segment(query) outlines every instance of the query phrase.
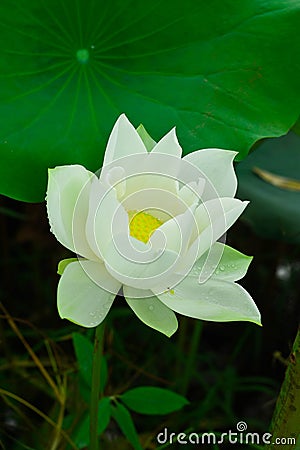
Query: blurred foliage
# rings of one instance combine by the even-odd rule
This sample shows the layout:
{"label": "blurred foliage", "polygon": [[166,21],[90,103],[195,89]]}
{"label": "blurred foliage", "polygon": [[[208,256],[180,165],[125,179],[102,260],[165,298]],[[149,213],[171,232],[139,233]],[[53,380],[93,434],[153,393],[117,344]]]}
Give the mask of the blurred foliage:
{"label": "blurred foliage", "polygon": [[284,137],[263,140],[248,157],[237,165],[237,172],[239,183],[237,196],[244,200],[250,200],[250,204],[245,211],[242,217],[255,231],[264,237],[279,239],[292,243],[300,244],[300,136],[291,132]]}
{"label": "blurred foliage", "polygon": [[[235,430],[239,419],[248,423],[248,431],[267,432],[285,369],[285,359],[288,355],[295,335],[299,313],[299,301],[300,247],[279,241],[265,240],[254,235],[246,225],[238,222],[228,234],[228,244],[255,258],[242,284],[253,296],[262,312],[263,328],[247,323],[220,323],[200,322],[180,316],[180,329],[171,340],[145,326],[134,316],[121,297],[115,302],[109,315],[105,343],[105,356],[108,373],[104,396],[116,398],[127,391],[142,386],[153,386],[185,394],[191,403],[173,414],[146,416],[136,412],[131,413],[142,447],[149,450],[157,448],[156,436],[166,426],[173,432],[198,432]],[[92,343],[93,332],[60,320],[56,311],[57,262],[70,254],[58,244],[53,236],[49,233],[44,204],[23,204],[1,196],[0,212],[1,278],[0,299],[2,303],[0,326],[1,349],[0,368],[0,446],[6,450],[67,450],[78,447],[70,442],[78,441],[88,413],[88,392],[85,368],[90,362],[77,355]],[[130,426],[123,406],[119,403],[118,410],[114,409],[108,426],[102,438],[102,449],[132,449],[120,428],[120,421],[127,419],[126,433],[130,433]]]}

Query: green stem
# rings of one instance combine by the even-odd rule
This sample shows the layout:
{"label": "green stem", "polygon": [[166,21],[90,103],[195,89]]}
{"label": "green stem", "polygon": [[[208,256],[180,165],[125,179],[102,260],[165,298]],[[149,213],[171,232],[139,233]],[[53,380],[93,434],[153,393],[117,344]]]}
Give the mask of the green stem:
{"label": "green stem", "polygon": [[[180,327],[178,331],[177,338],[176,346],[178,350],[177,354],[177,358],[176,365],[174,373],[175,374],[175,378],[174,379],[178,381],[177,382],[181,379],[182,373],[182,369],[183,363],[186,359],[184,353],[185,346],[187,335],[187,331],[188,320],[189,318],[185,316],[184,315],[181,319],[180,323]],[[178,387],[180,390],[180,386],[178,383]]]}
{"label": "green stem", "polygon": [[181,386],[181,391],[182,395],[186,395],[192,376],[197,356],[198,348],[201,334],[203,326],[203,322],[201,320],[197,320],[194,325],[194,329],[190,345],[188,352],[188,356],[185,365],[185,370],[183,374]]}
{"label": "green stem", "polygon": [[[288,450],[299,448],[300,442],[299,426],[300,420],[300,339],[300,329],[299,327],[294,343],[292,351],[288,360],[288,364],[285,376],[277,401],[271,425],[270,433],[272,433],[272,442],[274,442],[276,438],[294,438],[297,442],[296,444],[291,442],[283,447]],[[265,449],[273,449],[274,445],[270,444]]]}
{"label": "green stem", "polygon": [[90,407],[90,450],[99,450],[99,443],[97,430],[98,426],[98,407],[100,396],[102,395],[101,388],[100,378],[102,357],[103,352],[104,330],[105,326],[103,322],[96,328],[95,334],[94,345],[93,359],[92,380],[91,392]]}

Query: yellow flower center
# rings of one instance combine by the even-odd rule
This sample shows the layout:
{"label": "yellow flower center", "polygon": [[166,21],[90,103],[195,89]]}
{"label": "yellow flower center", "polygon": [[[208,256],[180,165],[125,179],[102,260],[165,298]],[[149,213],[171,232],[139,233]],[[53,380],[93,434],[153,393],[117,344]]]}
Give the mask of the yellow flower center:
{"label": "yellow flower center", "polygon": [[140,212],[133,210],[128,211],[129,223],[130,235],[135,238],[145,243],[147,243],[151,235],[158,227],[162,225],[162,222],[158,219],[150,214],[144,212]]}

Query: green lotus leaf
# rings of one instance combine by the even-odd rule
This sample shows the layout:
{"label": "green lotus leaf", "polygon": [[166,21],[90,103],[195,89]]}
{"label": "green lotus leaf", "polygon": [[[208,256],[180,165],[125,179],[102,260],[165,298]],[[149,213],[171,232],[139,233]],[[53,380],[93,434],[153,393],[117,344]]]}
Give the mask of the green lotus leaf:
{"label": "green lotus leaf", "polygon": [[136,127],[142,122],[156,141],[175,125],[185,152],[206,147],[218,147],[239,150],[241,159],[257,139],[266,136],[277,136],[286,132],[296,120],[300,109],[299,81],[299,41],[300,3],[294,0],[227,0],[200,1],[160,0],[138,2],[131,0],[114,0],[107,2],[75,0],[0,0],[0,30],[1,48],[0,73],[0,193],[31,202],[44,200],[48,167],[65,164],[79,163],[94,171],[101,166],[107,138],[118,115],[124,111]]}
{"label": "green lotus leaf", "polygon": [[300,117],[297,122],[294,125],[292,129],[293,132],[299,135],[300,135]]}

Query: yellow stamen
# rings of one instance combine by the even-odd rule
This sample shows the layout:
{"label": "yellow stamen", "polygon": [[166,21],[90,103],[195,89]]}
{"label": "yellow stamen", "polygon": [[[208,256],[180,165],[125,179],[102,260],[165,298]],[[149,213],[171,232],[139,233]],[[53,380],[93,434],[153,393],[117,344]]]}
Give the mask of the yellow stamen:
{"label": "yellow stamen", "polygon": [[158,219],[150,214],[144,212],[140,212],[133,210],[128,211],[129,223],[130,235],[135,238],[145,243],[147,243],[151,235],[158,227],[162,225],[162,222]]}

